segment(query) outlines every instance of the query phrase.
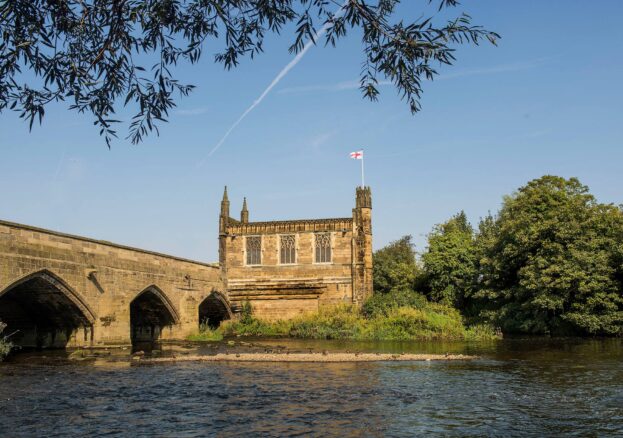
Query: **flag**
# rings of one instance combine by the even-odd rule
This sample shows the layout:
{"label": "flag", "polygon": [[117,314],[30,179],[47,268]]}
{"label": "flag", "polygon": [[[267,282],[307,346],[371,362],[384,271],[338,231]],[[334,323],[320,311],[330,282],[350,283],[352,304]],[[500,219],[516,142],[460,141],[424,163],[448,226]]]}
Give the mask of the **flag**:
{"label": "flag", "polygon": [[351,152],[350,154],[350,158],[355,159],[362,160],[363,158],[363,150],[359,150],[361,151]]}

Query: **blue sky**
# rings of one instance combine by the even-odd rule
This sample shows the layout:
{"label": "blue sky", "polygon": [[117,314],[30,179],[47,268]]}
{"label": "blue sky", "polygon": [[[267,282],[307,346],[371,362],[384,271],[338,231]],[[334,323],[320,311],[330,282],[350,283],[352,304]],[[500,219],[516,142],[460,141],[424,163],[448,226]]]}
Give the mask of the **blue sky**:
{"label": "blue sky", "polygon": [[[43,125],[29,133],[27,125],[10,112],[0,116],[0,218],[8,220],[111,241],[205,261],[217,261],[218,212],[223,186],[228,184],[233,216],[238,216],[243,196],[248,198],[251,220],[350,216],[354,201],[354,188],[360,181],[359,163],[347,157],[352,150],[366,149],[366,183],[372,186],[375,249],[406,234],[413,234],[419,251],[424,249],[430,228],[463,209],[474,223],[489,211],[497,212],[503,196],[542,174],[579,177],[602,202],[622,203],[623,180],[623,25],[623,2],[614,0],[595,2],[572,0],[531,1],[465,0],[458,11],[468,11],[475,21],[503,35],[499,46],[459,47],[454,67],[440,69],[442,76],[425,86],[421,112],[413,117],[391,86],[383,86],[379,103],[364,102],[355,86],[362,58],[360,42],[356,33],[335,48],[314,47],[243,121],[213,155],[207,156],[232,124],[292,59],[287,50],[291,33],[266,40],[264,54],[228,72],[211,61],[215,49],[207,47],[200,65],[178,68],[179,77],[198,86],[191,96],[182,100],[160,132],[136,147],[121,138],[108,150],[88,117],[64,110],[64,106],[49,107]],[[401,12],[407,17],[419,15],[421,2],[405,0]]]}

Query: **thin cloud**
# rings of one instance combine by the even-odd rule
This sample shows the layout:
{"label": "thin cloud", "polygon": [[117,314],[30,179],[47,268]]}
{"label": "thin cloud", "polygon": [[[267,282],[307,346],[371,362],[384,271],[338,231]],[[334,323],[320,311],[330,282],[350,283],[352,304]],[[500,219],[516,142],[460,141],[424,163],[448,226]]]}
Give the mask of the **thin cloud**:
{"label": "thin cloud", "polygon": [[[318,41],[326,32],[330,26],[330,22],[326,22],[323,26],[316,34],[313,40],[309,40],[298,54],[284,67],[263,92],[242,114],[231,126],[224,135],[203,160],[198,165],[198,167],[202,167],[206,160],[214,154],[224,143],[229,136],[239,124],[243,121],[245,117],[259,105],[270,92],[301,60],[310,48],[315,45],[314,41]],[[338,10],[335,15],[337,17],[343,14],[344,8],[349,0],[345,0],[341,7]]]}
{"label": "thin cloud", "polygon": [[57,181],[59,177],[65,161],[67,146],[65,145],[62,153],[56,168],[56,170],[52,179],[53,183]]}
{"label": "thin cloud", "polygon": [[[550,59],[549,57],[522,62],[497,65],[478,69],[462,70],[453,73],[443,74],[436,77],[436,80],[445,80],[469,76],[487,75],[526,70],[538,67],[542,63]],[[347,90],[358,89],[361,84],[357,81],[345,81],[331,84],[317,84],[282,88],[277,92],[280,94],[305,93],[314,92],[337,92]],[[382,86],[392,85],[392,82],[388,80],[380,80],[377,85]]]}
{"label": "thin cloud", "polygon": [[175,114],[181,116],[195,116],[204,114],[208,111],[208,107],[199,107],[195,108],[182,109],[175,111]]}
{"label": "thin cloud", "polygon": [[537,67],[553,57],[544,57],[527,61],[498,65],[477,69],[460,70],[453,73],[443,74],[437,77],[438,80],[444,80],[470,76],[475,76],[496,74],[514,72],[532,69]]}
{"label": "thin cloud", "polygon": [[[283,88],[278,91],[279,94],[304,93],[317,91],[326,92],[335,92],[347,90],[358,89],[361,84],[357,81],[345,81],[333,84],[323,84]],[[392,81],[379,81],[377,85],[381,86],[390,85]]]}
{"label": "thin cloud", "polygon": [[321,133],[314,137],[309,141],[309,147],[314,150],[318,149],[322,146],[336,134],[336,130],[332,130],[327,132]]}

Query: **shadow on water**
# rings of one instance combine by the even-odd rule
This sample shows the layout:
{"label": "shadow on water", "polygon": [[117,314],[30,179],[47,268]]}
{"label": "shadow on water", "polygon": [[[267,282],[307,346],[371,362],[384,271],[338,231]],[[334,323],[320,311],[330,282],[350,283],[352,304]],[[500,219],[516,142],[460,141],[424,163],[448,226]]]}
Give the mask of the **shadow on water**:
{"label": "shadow on water", "polygon": [[322,351],[335,351],[397,353],[460,354],[474,355],[503,360],[540,359],[546,361],[573,357],[573,360],[582,359],[593,360],[596,355],[602,358],[620,358],[623,353],[623,339],[619,338],[592,339],[576,338],[518,337],[501,340],[471,342],[459,341],[366,341],[320,340],[300,339],[261,339],[256,341],[266,345],[286,347],[292,349]]}

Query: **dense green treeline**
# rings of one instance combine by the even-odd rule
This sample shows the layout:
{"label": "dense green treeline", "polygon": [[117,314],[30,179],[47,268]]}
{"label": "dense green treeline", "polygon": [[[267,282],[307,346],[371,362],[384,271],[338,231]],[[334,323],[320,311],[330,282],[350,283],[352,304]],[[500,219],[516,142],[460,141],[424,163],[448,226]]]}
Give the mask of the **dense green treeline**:
{"label": "dense green treeline", "polygon": [[[378,267],[378,290],[388,290],[387,279],[404,271],[410,273],[401,277],[411,283],[411,289],[433,301],[454,306],[460,310],[469,322],[487,323],[501,328],[503,332],[548,335],[607,335],[621,336],[623,332],[623,210],[619,207],[598,203],[587,187],[574,178],[568,179],[552,176],[545,176],[528,183],[512,195],[505,197],[500,211],[494,216],[488,214],[474,230],[462,212],[435,227],[429,236],[427,249],[422,255],[420,265],[402,255],[410,248],[410,239],[406,237],[393,244],[395,262],[388,270],[386,261],[382,260]],[[376,254],[382,259],[388,258],[386,249]]]}

